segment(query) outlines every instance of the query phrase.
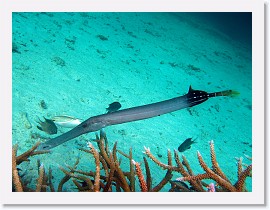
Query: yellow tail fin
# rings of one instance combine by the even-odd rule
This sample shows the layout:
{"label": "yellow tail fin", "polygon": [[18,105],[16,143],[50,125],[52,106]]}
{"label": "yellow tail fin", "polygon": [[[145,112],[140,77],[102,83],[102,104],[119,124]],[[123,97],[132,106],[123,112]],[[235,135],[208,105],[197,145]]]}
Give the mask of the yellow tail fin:
{"label": "yellow tail fin", "polygon": [[220,93],[224,96],[236,97],[240,95],[240,92],[233,90],[225,90],[227,91],[223,91]]}

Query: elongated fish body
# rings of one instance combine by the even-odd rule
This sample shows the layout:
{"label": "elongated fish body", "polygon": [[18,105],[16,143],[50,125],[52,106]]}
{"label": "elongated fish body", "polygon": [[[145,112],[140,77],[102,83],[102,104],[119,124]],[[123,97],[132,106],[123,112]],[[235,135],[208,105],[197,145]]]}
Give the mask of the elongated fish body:
{"label": "elongated fish body", "polygon": [[71,130],[67,132],[40,145],[38,149],[41,150],[46,150],[51,149],[63,143],[79,136],[86,133],[97,131],[107,126],[125,123],[155,117],[164,114],[172,112],[185,108],[194,106],[202,103],[207,100],[211,97],[222,96],[231,96],[239,94],[235,91],[229,90],[212,93],[208,93],[204,91],[197,90],[193,90],[190,85],[189,92],[185,95],[167,100],[159,102],[141,106],[125,109],[114,112],[91,117],[80,124]]}
{"label": "elongated fish body", "polygon": [[62,116],[56,116],[52,117],[52,119],[56,125],[67,128],[73,128],[79,125],[80,123],[81,125],[82,120],[69,116],[64,115]]}

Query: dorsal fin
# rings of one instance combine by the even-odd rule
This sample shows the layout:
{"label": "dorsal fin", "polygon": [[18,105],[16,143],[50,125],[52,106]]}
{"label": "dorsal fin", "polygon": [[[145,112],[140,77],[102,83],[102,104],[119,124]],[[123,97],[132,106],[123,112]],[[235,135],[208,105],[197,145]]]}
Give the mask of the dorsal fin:
{"label": "dorsal fin", "polygon": [[192,86],[190,85],[188,93],[190,93],[194,91],[192,88]]}

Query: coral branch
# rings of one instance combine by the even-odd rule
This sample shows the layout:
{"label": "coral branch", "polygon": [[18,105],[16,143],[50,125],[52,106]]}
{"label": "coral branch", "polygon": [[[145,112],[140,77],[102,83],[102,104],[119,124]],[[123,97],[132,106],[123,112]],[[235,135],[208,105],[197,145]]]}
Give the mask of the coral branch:
{"label": "coral branch", "polygon": [[119,183],[121,187],[122,187],[125,192],[130,192],[131,190],[126,179],[124,174],[120,167],[119,163],[117,162],[119,161],[115,161],[116,173],[117,178],[120,180],[120,183]]}
{"label": "coral branch", "polygon": [[178,167],[179,172],[184,176],[189,176],[190,174],[185,170],[183,165],[180,160],[179,156],[176,150],[174,150],[174,153],[175,161]]}
{"label": "coral branch", "polygon": [[172,172],[171,170],[167,170],[167,172],[165,176],[159,183],[159,184],[156,185],[152,190],[153,192],[157,192],[161,190],[171,179],[173,175],[172,176]]}
{"label": "coral branch", "polygon": [[112,182],[115,171],[115,166],[112,154],[111,152],[109,156],[110,160],[110,171],[109,175],[107,179],[107,182],[103,190],[104,192],[108,192],[111,187]]}
{"label": "coral branch", "polygon": [[[178,170],[184,177],[188,177],[193,176],[193,173],[191,169],[187,160],[185,159],[184,160],[186,161],[183,161],[188,171],[185,170],[184,167],[179,158],[177,151],[176,150],[174,151],[175,159],[176,164],[177,162]],[[201,192],[205,191],[202,186],[200,182],[199,184],[196,180],[198,179],[189,179],[191,180],[187,180],[185,181],[190,181],[191,186],[196,190],[196,191]],[[184,158],[186,157],[182,156]]]}
{"label": "coral branch", "polygon": [[35,155],[50,153],[50,151],[49,150],[45,150],[35,151],[39,145],[40,143],[41,142],[37,142],[34,146],[24,153],[16,157],[16,159],[17,165],[18,165],[24,161],[29,161],[29,159],[28,158]]}
{"label": "coral branch", "polygon": [[[64,181],[68,179],[68,180],[72,177],[83,181],[86,185],[87,186],[86,191],[93,191],[94,189],[93,183],[92,182],[90,178],[76,174],[75,174],[72,172],[70,172],[59,166],[60,170],[65,174],[66,174],[67,178],[65,177],[62,179],[66,179]],[[58,188],[59,190],[59,187]]]}
{"label": "coral branch", "polygon": [[39,168],[39,177],[37,183],[36,192],[41,192],[41,190],[43,186],[43,182],[45,175],[44,165],[42,163],[41,166]]}
{"label": "coral branch", "polygon": [[129,151],[129,155],[128,159],[129,157],[130,171],[130,179],[129,177],[130,183],[130,187],[132,192],[135,192],[135,174],[134,165],[132,159],[133,161],[132,149],[131,147]]}
{"label": "coral branch", "polygon": [[248,177],[251,172],[252,168],[252,164],[248,166],[240,175],[238,180],[235,185],[235,187],[238,189],[236,190],[240,192],[244,190],[245,181],[247,177]]}
{"label": "coral branch", "polygon": [[101,135],[101,136],[99,139],[97,135],[96,140],[98,144],[99,150],[101,155],[108,165],[109,165],[110,161],[109,157],[106,151],[104,143],[104,136]]}
{"label": "coral branch", "polygon": [[212,139],[209,143],[210,145],[210,152],[212,164],[213,171],[222,178],[226,180],[226,181],[230,183],[229,179],[228,179],[222,171],[218,164],[217,159],[216,161],[216,156],[214,148],[214,143]]}
{"label": "coral branch", "polygon": [[144,178],[141,168],[139,163],[138,163],[133,160],[134,161],[132,161],[135,166],[137,177],[138,177],[142,193],[143,192],[147,192],[148,190],[147,185]]}
{"label": "coral branch", "polygon": [[[67,173],[61,180],[59,183],[58,188],[57,192],[58,190],[58,192],[62,192],[63,188],[63,185],[71,178]],[[79,163],[79,159],[80,161],[79,156],[76,160],[75,164],[74,164],[73,168],[70,168],[71,172],[73,173]]]}
{"label": "coral branch", "polygon": [[198,150],[197,154],[199,161],[199,162],[201,166],[207,174],[209,177],[210,178],[214,180],[218,183],[219,186],[223,187],[229,191],[233,192],[237,191],[235,187],[229,182],[221,177],[209,168],[204,161],[199,151]]}
{"label": "coral branch", "polygon": [[237,163],[238,168],[237,172],[238,178],[239,179],[241,174],[243,170],[242,163],[242,159],[243,161],[242,157],[240,157]]}
{"label": "coral branch", "polygon": [[50,188],[51,192],[55,192],[55,191],[52,181],[52,170],[49,166],[48,180],[48,184]]}
{"label": "coral branch", "polygon": [[183,155],[182,154],[183,164],[186,168],[190,176],[191,174],[193,177],[194,174],[185,156]]}
{"label": "coral branch", "polygon": [[95,181],[94,184],[94,191],[96,192],[100,191],[100,165],[99,154],[90,142],[88,142],[88,147],[92,150],[90,150],[93,155],[94,155],[96,167]]}
{"label": "coral branch", "polygon": [[[240,192],[245,191],[244,186],[245,181],[247,177],[251,175],[252,165],[247,166],[246,170],[242,171],[242,158],[238,159],[238,181],[233,186],[226,176],[222,171],[217,162],[214,147],[214,142],[210,140],[210,151],[212,166],[211,170],[204,161],[199,151],[197,153],[198,160],[200,165],[205,172],[204,174],[194,175],[187,161],[183,155],[183,163],[185,167],[186,167],[188,171],[185,170],[182,164],[179,159],[177,152],[175,150],[175,160],[178,166],[179,170],[183,177],[177,178],[177,180],[182,182],[185,181],[189,181],[195,191],[205,191],[202,186],[206,187],[209,192],[209,186],[201,180],[208,179],[212,179],[217,183],[217,187],[213,188],[213,182],[210,188],[211,192],[217,191],[221,191]],[[175,183],[172,187],[177,187]],[[179,188],[180,192],[183,187]],[[175,189],[171,189],[171,191],[175,191]]]}
{"label": "coral branch", "polygon": [[13,147],[12,152],[12,177],[14,188],[15,186],[15,191],[17,192],[21,192],[23,191],[23,187],[19,176],[17,168],[16,156],[15,152],[16,153],[15,149]]}
{"label": "coral branch", "polygon": [[208,179],[210,178],[208,174],[206,173],[202,174],[201,174],[190,176],[182,177],[175,179],[178,181],[196,181],[204,179]]}
{"label": "coral branch", "polygon": [[[41,151],[35,151],[39,145],[40,143],[41,142],[37,142],[34,146],[27,151],[22,154],[18,156],[17,157],[17,153],[18,145],[13,146],[12,153],[12,176],[13,184],[15,191],[36,191],[25,186],[28,184],[28,181],[24,181],[24,184],[18,172],[17,167],[20,164],[25,161],[29,161],[29,158],[35,155],[36,155],[48,153],[51,151],[45,151],[47,150]],[[37,184],[37,190],[40,191],[46,191],[47,181],[47,177],[45,174],[44,170],[44,166],[42,165],[43,166],[39,169],[41,173],[43,170],[43,172],[41,175],[39,172],[39,178]],[[42,180],[39,179],[43,178],[42,179]]]}
{"label": "coral branch", "polygon": [[163,169],[165,170],[167,169],[175,171],[178,171],[178,168],[176,167],[171,166],[163,163],[158,160],[150,151],[150,148],[148,148],[144,147],[144,152],[142,153],[144,153],[154,162]]}
{"label": "coral branch", "polygon": [[143,156],[145,166],[146,174],[146,181],[148,190],[151,191],[152,189],[152,181],[150,169],[149,165],[146,158],[144,157]]}

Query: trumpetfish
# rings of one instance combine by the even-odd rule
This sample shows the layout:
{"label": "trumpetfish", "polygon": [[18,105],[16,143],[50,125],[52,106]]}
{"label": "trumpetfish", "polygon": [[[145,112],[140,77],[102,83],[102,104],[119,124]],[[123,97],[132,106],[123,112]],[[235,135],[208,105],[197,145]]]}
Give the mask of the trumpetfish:
{"label": "trumpetfish", "polygon": [[200,104],[204,102],[210,98],[220,96],[235,96],[239,94],[237,91],[231,90],[227,90],[218,92],[208,93],[204,91],[199,90],[195,90],[190,86],[187,94],[178,97],[163,101],[145,105],[134,107],[113,112],[99,115],[91,117],[84,121],[80,124],[71,130],[59,136],[49,140],[39,145],[38,150],[48,150],[53,148],[64,143],[81,135],[91,132],[97,131],[108,126],[141,120],[150,118],[173,112],[182,109],[194,106]]}

